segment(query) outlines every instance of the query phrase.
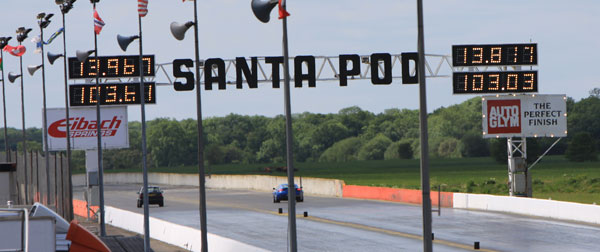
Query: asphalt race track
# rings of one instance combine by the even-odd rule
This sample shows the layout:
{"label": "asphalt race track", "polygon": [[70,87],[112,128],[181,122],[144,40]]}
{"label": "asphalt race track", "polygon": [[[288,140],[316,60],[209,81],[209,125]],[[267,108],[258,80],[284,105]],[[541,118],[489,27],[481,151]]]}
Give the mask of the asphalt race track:
{"label": "asphalt race track", "polygon": [[[421,206],[377,201],[305,196],[305,202],[297,203],[297,234],[299,251],[422,251],[423,244],[420,238],[422,233]],[[600,226],[589,225],[506,214],[443,208],[440,216],[433,212],[434,251],[464,251],[473,250],[474,241],[480,241],[481,251],[599,251]],[[207,190],[207,223],[209,232],[272,251],[287,251],[287,201],[273,204],[271,193],[265,192],[231,190]],[[199,229],[198,189],[193,187],[163,186],[165,201],[165,206],[150,205],[150,216]],[[107,205],[143,214],[143,209],[136,207],[137,192],[141,185],[106,185],[105,190],[105,201]],[[74,193],[76,198],[83,199],[83,188],[77,187]],[[278,214],[278,208],[283,208],[283,214]],[[309,217],[302,217],[305,210]]]}

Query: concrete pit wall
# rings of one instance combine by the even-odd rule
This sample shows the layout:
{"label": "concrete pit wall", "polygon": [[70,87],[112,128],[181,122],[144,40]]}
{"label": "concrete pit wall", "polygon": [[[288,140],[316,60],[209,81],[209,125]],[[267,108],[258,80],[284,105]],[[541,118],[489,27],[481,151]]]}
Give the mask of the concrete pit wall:
{"label": "concrete pit wall", "polygon": [[[191,251],[201,251],[201,231],[195,228],[176,224],[152,217],[149,218],[150,232],[150,237],[185,249]],[[117,227],[141,234],[145,233],[142,226],[144,215],[108,206],[105,209],[106,223]],[[238,251],[259,252],[268,251],[263,249],[228,238],[209,233],[207,234],[208,242],[208,251],[218,251],[230,252]]]}
{"label": "concrete pit wall", "polygon": [[[206,187],[218,189],[234,189],[264,191],[270,191],[279,184],[287,183],[287,177],[260,175],[214,175],[206,177]],[[340,180],[315,178],[305,178],[295,177],[295,183],[302,186],[307,195],[325,196],[334,197],[342,197],[344,181]],[[148,173],[148,180],[149,184],[179,185],[186,186],[199,186],[198,174],[157,173]],[[104,173],[104,180],[106,184],[139,184],[143,183],[142,173]],[[78,174],[73,176],[73,184],[77,186],[85,185],[85,174]]]}
{"label": "concrete pit wall", "polygon": [[596,224],[600,224],[600,206],[598,205],[540,199],[520,197],[499,196],[491,195],[476,194],[454,193],[454,201],[453,208],[459,208],[473,210],[493,211],[519,214],[546,218],[582,222]]}

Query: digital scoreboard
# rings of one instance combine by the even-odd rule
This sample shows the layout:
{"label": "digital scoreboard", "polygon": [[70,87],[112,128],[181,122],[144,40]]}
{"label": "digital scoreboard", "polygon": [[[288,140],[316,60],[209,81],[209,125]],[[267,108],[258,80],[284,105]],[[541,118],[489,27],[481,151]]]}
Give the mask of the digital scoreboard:
{"label": "digital scoreboard", "polygon": [[[521,71],[517,66],[530,66],[537,65],[537,44],[533,43],[526,44],[496,44],[474,45],[452,45],[452,65],[454,69],[452,78],[453,94],[501,94],[538,92],[538,70]],[[495,71],[487,71],[488,67],[495,67],[499,70]],[[506,71],[509,66],[513,67],[517,70]],[[468,71],[461,72],[466,66]],[[483,71],[478,67],[485,67]]]}
{"label": "digital scoreboard", "polygon": [[486,45],[452,45],[452,61],[453,67],[486,66],[503,66],[526,65],[537,65],[537,44],[490,44]]}
{"label": "digital scoreboard", "polygon": [[[69,79],[81,79],[96,78],[96,72],[98,69],[99,78],[110,78],[133,77],[140,77],[139,56],[137,55],[128,55],[126,56],[104,56],[98,57],[98,61],[96,61],[95,57],[88,57],[85,62],[81,62],[76,58],[71,56],[68,60]],[[144,75],[150,77],[155,75],[154,68],[155,64],[154,59],[154,55],[144,55],[142,58],[143,63],[141,69]]]}
{"label": "digital scoreboard", "polygon": [[[99,84],[100,90],[100,105],[117,105],[140,104],[141,100],[140,83],[119,83],[115,84]],[[96,84],[78,84],[69,86],[69,94],[70,106],[95,106],[98,101],[96,91]],[[145,90],[145,104],[156,104],[155,82],[144,82]]]}
{"label": "digital scoreboard", "polygon": [[480,93],[484,94],[491,93],[520,93],[537,92],[538,90],[537,71],[508,71],[504,72],[457,72],[453,73],[453,94],[476,94]]}

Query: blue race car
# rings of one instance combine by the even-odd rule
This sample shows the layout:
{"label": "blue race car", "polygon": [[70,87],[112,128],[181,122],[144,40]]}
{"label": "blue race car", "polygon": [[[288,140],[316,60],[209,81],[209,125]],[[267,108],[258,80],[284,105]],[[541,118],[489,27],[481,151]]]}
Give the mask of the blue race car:
{"label": "blue race car", "polygon": [[[288,200],[288,184],[281,184],[275,188],[273,188],[273,201],[274,203],[278,203],[282,200]],[[295,184],[296,194],[296,201],[299,202],[303,202],[303,199],[304,200],[302,187],[297,187],[299,186]]]}

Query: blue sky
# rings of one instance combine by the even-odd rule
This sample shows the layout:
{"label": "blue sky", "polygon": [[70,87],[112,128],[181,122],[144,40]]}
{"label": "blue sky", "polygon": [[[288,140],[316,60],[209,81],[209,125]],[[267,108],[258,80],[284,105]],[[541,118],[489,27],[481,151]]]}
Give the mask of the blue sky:
{"label": "blue sky", "polygon": [[[469,0],[424,0],[425,41],[426,53],[451,55],[451,45],[463,44],[526,43],[531,41],[538,44],[539,94],[565,94],[578,100],[588,96],[588,91],[600,85],[597,62],[600,58],[599,1],[530,1],[508,0],[485,1]],[[307,0],[299,1],[289,0],[287,9],[291,14],[288,21],[290,55],[323,55],[387,53],[395,54],[417,51],[417,30],[416,1],[392,0],[365,1],[361,0],[327,1]],[[241,57],[281,55],[281,25],[274,12],[268,24],[260,23],[251,13],[249,0],[204,0],[198,2],[200,29],[200,57],[204,59],[216,57],[226,59]],[[418,108],[418,89],[416,85],[401,85],[396,79],[392,85],[374,86],[368,81],[350,81],[348,87],[341,87],[335,82],[317,82],[317,88],[292,89],[292,112],[334,113],[343,108],[355,105],[378,114],[389,108]],[[169,25],[173,20],[182,23],[193,19],[193,3],[176,0],[150,0],[148,16],[143,18],[144,54],[155,54],[157,63],[167,63],[179,58],[193,58],[193,34],[189,31],[184,41],[176,41],[169,32]],[[283,90],[264,85],[255,90],[230,88],[225,91],[202,91],[203,117],[223,116],[230,113],[273,116],[283,113]],[[123,55],[116,42],[116,34],[132,35],[137,33],[137,0],[102,0],[97,8],[106,25],[98,38],[100,55]],[[16,28],[22,26],[33,28],[30,37],[40,33],[35,18],[39,12],[54,13],[53,21],[45,31],[46,37],[61,26],[60,11],[54,1],[26,0],[2,1],[0,36],[14,36]],[[177,92],[166,86],[157,89],[157,104],[147,106],[147,119],[166,117],[181,119],[196,117],[196,105],[195,92]],[[79,0],[67,17],[67,52],[72,58],[75,50],[93,49],[93,30],[92,7],[89,1]],[[41,127],[42,115],[41,73],[30,75],[25,72],[26,127]],[[458,103],[475,96],[452,94],[450,78],[429,78],[427,82],[428,111]],[[64,107],[63,64],[50,65],[46,62],[47,107]],[[7,81],[6,86],[8,127],[21,128],[20,87]],[[41,64],[40,54],[33,54],[34,45],[28,39],[23,43],[29,49],[23,58],[24,66]],[[4,65],[5,77],[9,71],[18,72],[18,58],[5,54]],[[62,52],[62,36],[44,49],[55,53]],[[140,120],[139,106],[129,106],[129,120]],[[126,54],[136,54],[138,49],[134,42]],[[10,45],[17,44],[14,37]]]}

